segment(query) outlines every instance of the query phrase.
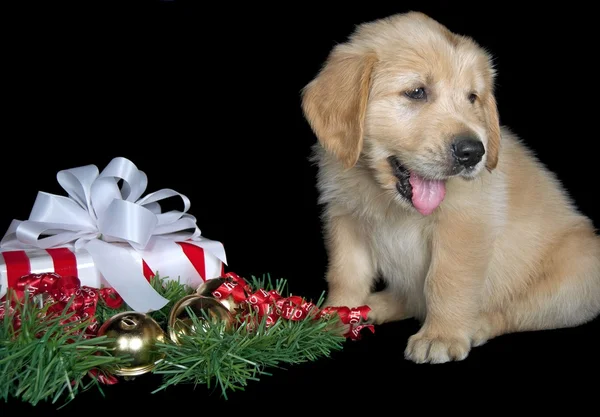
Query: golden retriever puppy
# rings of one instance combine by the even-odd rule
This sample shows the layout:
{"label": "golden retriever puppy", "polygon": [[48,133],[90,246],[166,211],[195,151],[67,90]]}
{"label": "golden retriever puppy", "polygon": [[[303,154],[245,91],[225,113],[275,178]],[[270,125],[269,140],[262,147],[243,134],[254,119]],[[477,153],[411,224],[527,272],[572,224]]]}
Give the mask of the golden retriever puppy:
{"label": "golden retriever puppy", "polygon": [[[458,35],[422,13],[410,12],[359,25],[347,41],[335,47],[314,79],[302,91],[302,110],[317,139],[313,160],[318,164],[319,203],[323,204],[324,233],[329,262],[327,271],[328,295],[326,306],[371,306],[370,319],[376,324],[413,317],[421,322],[420,330],[409,338],[404,357],[418,363],[440,363],[467,358],[471,348],[506,333],[576,326],[593,319],[600,310],[600,241],[589,219],[580,214],[553,174],[547,170],[515,135],[500,125],[494,93],[495,72],[489,54],[468,37]],[[386,289],[374,293],[372,284],[379,275],[385,280]]]}

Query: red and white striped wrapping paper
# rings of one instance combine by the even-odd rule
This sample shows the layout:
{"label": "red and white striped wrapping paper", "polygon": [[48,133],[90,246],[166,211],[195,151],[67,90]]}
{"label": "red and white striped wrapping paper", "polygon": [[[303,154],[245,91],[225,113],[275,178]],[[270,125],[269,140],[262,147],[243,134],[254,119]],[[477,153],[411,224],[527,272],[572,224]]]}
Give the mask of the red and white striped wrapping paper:
{"label": "red and white striped wrapping paper", "polygon": [[[95,288],[110,286],[95,266],[91,255],[85,250],[74,251],[71,247],[58,247],[60,248],[42,249],[12,250],[0,252],[0,297],[4,297],[7,288],[14,287],[18,279],[25,275],[33,273],[53,272],[65,276],[69,275],[78,277],[83,285]],[[162,270],[171,272],[167,278],[169,280],[177,280],[181,283],[196,287],[204,281],[222,276],[225,272],[223,263],[216,257],[202,248],[193,244],[185,242],[177,242],[177,252],[152,256],[153,263],[149,264],[144,258],[143,251],[139,252],[128,245],[123,245],[135,260],[144,275],[148,280],[157,273],[162,277],[166,277]]]}

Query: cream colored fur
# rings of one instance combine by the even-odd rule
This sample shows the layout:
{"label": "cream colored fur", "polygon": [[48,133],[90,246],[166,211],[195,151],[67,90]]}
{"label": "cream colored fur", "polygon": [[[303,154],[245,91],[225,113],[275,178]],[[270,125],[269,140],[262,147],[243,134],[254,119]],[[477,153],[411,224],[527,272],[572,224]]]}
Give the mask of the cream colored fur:
{"label": "cream colored fur", "polygon": [[[325,241],[329,256],[327,305],[371,306],[370,319],[377,324],[414,317],[422,322],[421,330],[409,339],[404,354],[411,361],[439,363],[467,358],[470,349],[504,333],[576,326],[593,319],[600,310],[600,242],[589,219],[579,213],[554,177],[511,132],[500,126],[494,96],[494,72],[489,55],[471,39],[451,33],[445,27],[421,13],[411,12],[360,25],[346,43],[335,46],[319,74],[307,85],[302,94],[304,113],[319,140],[313,157],[319,166],[318,186],[324,210]],[[395,189],[396,179],[386,158],[393,154],[400,156],[405,165],[433,178],[443,178],[441,169],[449,138],[467,128],[478,134],[487,152],[472,176],[447,178],[447,193],[440,207],[429,216],[420,215]],[[410,102],[402,92],[424,85],[432,93],[425,104]],[[373,282],[380,273],[388,285],[384,292],[372,293]],[[466,98],[473,92],[478,97],[473,104]]]}

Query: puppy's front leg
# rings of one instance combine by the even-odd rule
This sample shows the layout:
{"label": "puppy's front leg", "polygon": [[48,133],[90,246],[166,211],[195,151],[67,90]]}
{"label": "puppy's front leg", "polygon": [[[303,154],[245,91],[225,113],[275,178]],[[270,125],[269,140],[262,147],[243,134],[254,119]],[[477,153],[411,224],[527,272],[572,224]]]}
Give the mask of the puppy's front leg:
{"label": "puppy's front leg", "polygon": [[326,279],[328,283],[328,295],[324,306],[345,306],[350,308],[364,305],[369,294],[375,275],[375,266],[369,252],[364,235],[360,230],[357,222],[349,215],[331,217],[326,225],[326,241],[329,259],[329,264]]}
{"label": "puppy's front leg", "polygon": [[491,251],[491,239],[486,226],[475,222],[457,221],[458,216],[454,216],[452,220],[442,218],[433,237],[432,248],[432,260],[424,288],[427,306],[426,318],[420,331],[410,338],[405,353],[405,357],[417,363],[442,363],[454,360],[462,360],[466,358],[471,348],[471,336],[475,330],[480,305],[481,295]]}

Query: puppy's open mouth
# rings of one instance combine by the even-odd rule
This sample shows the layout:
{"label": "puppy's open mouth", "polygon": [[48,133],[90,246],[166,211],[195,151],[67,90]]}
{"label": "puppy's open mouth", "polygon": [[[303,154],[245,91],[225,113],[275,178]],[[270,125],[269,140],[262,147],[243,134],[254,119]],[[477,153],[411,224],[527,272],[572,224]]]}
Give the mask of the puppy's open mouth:
{"label": "puppy's open mouth", "polygon": [[388,160],[393,170],[394,175],[398,180],[396,183],[396,188],[399,194],[412,203],[416,210],[423,215],[429,215],[440,205],[445,196],[446,189],[444,180],[435,180],[427,179],[403,166],[397,157],[391,155]]}

